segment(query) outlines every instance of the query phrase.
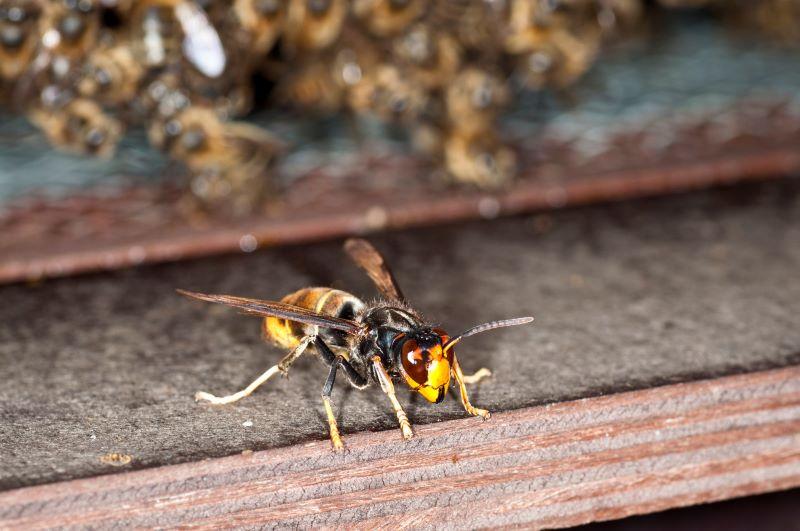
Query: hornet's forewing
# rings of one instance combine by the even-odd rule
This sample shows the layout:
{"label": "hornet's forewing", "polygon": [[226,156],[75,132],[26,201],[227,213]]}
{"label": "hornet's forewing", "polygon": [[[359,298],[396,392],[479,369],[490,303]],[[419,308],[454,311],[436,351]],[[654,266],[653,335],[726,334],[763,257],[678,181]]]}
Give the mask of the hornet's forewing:
{"label": "hornet's forewing", "polygon": [[185,296],[204,301],[227,305],[238,309],[247,314],[265,317],[269,316],[339,330],[349,334],[358,334],[363,327],[354,321],[336,317],[323,315],[301,307],[276,301],[269,301],[226,295],[216,295],[199,293],[178,289],[177,292]]}

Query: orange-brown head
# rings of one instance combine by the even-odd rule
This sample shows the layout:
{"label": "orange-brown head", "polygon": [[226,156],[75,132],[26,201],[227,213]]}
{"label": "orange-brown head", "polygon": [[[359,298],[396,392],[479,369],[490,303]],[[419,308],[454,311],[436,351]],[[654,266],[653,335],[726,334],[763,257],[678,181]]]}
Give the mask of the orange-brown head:
{"label": "orange-brown head", "polygon": [[444,346],[449,339],[446,333],[440,329],[428,329],[417,331],[412,334],[399,334],[394,341],[393,348],[399,351],[399,366],[406,383],[430,402],[438,403],[443,400],[449,387],[451,372],[454,356],[452,349],[445,350]]}
{"label": "orange-brown head", "polygon": [[462,339],[479,333],[498,328],[526,324],[533,321],[533,317],[522,317],[490,322],[475,326],[451,338],[447,333],[438,328],[421,328],[408,333],[398,333],[392,341],[392,350],[403,377],[408,385],[432,403],[440,403],[446,395],[453,369],[456,364],[456,355],[452,347]]}

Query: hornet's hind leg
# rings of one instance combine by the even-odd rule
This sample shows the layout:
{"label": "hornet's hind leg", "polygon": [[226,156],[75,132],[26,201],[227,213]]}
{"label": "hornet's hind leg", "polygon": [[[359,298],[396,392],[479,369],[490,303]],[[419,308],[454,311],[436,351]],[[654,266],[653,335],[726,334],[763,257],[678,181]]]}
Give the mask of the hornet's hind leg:
{"label": "hornet's hind leg", "polygon": [[303,354],[309,344],[315,340],[317,336],[305,336],[295,348],[276,365],[271,367],[244,389],[233,394],[221,397],[202,391],[195,393],[195,400],[199,401],[203,400],[218,405],[232,403],[237,401],[249,395],[273,376],[278,373],[287,374],[293,362]]}

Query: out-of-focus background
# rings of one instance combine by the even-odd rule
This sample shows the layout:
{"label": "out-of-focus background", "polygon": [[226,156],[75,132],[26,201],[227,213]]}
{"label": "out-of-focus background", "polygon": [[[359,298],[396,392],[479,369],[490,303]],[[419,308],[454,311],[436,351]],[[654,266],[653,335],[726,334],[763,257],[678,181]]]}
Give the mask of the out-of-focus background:
{"label": "out-of-focus background", "polygon": [[727,1],[701,0],[423,1],[407,0],[239,0],[232,3],[209,0],[3,0],[0,9],[0,279],[13,281],[213,253],[357,232],[551,208],[594,201],[666,193],[740,180],[784,176],[800,170],[796,146],[800,134],[799,3],[791,0]]}

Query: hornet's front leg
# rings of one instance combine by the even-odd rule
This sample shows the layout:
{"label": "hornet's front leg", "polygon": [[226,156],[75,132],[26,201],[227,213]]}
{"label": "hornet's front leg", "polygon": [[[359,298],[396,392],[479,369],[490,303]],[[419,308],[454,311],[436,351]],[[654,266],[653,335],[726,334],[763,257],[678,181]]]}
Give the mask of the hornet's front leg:
{"label": "hornet's front leg", "polygon": [[489,372],[487,369],[482,369],[473,375],[472,376],[473,382],[468,382],[466,377],[463,374],[457,359],[454,356],[452,368],[451,367],[452,374],[459,386],[461,398],[461,402],[465,410],[470,414],[474,416],[480,416],[485,420],[490,419],[490,414],[487,410],[476,408],[470,403],[465,384],[474,382],[486,375],[485,373],[479,377],[479,374],[483,371]]}
{"label": "hornet's front leg", "polygon": [[407,440],[413,437],[413,432],[407,416],[396,397],[393,384],[388,374],[382,364],[379,356],[376,356],[371,359],[381,387],[388,397],[393,407],[400,425],[403,438]]}

